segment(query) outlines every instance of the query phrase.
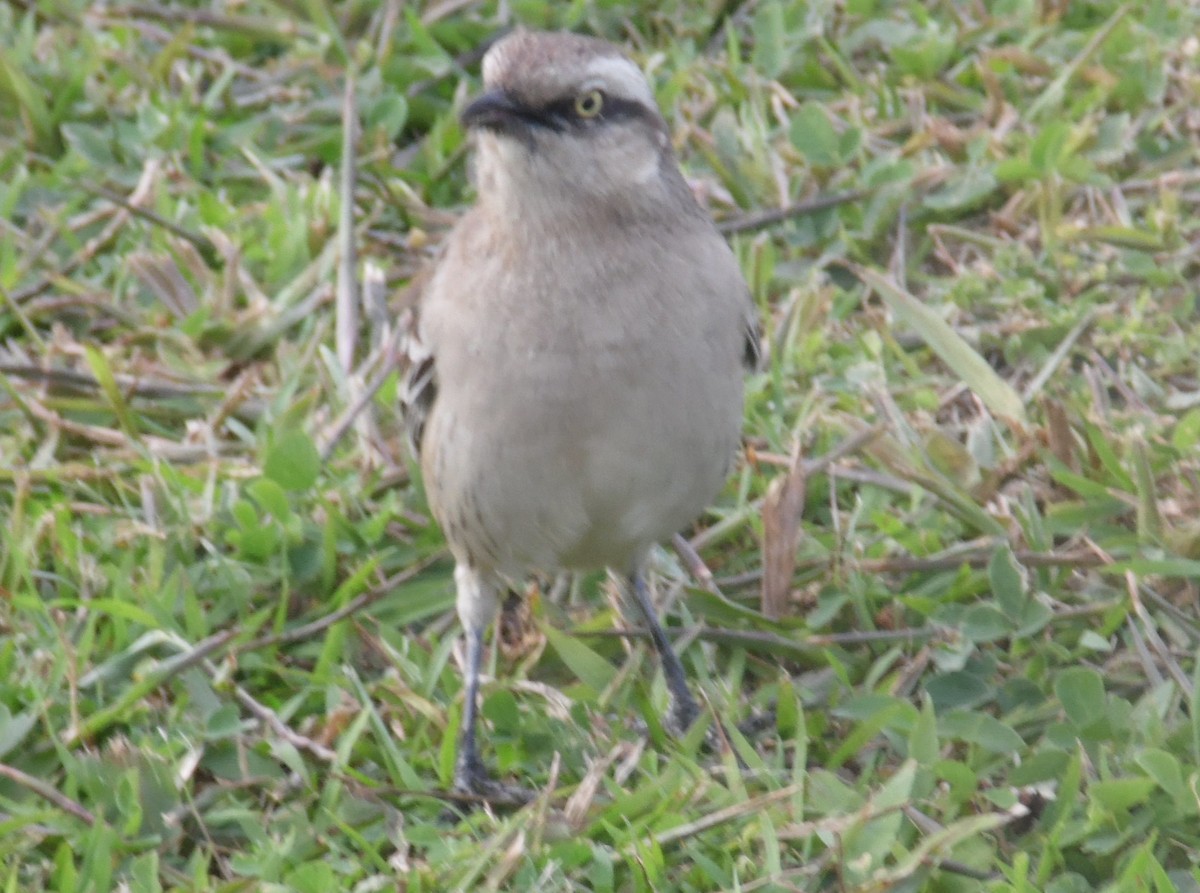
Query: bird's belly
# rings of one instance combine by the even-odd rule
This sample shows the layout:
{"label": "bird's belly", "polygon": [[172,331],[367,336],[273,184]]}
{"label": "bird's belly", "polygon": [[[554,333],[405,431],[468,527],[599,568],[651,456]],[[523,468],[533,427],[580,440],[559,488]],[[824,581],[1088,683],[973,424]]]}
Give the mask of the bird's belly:
{"label": "bird's belly", "polygon": [[[434,417],[430,424],[453,425],[457,436],[430,438],[442,446],[437,457],[427,457],[427,481],[434,507],[451,546],[475,562],[515,577],[531,568],[547,570],[611,567],[628,571],[655,542],[663,540],[693,520],[715,495],[725,476],[739,437],[741,410],[740,380],[725,389],[660,377],[647,382],[601,381],[570,377],[561,382],[517,383],[539,399],[523,401],[502,415],[488,411],[488,400],[477,404],[474,412],[454,419]],[[438,492],[463,494],[451,505],[437,498]]]}

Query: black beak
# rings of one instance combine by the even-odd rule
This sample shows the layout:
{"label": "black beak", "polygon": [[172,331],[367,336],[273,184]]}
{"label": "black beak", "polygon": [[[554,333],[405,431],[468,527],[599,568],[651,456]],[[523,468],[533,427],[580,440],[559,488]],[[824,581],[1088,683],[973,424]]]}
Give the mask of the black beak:
{"label": "black beak", "polygon": [[494,89],[484,93],[470,102],[462,112],[460,119],[463,126],[469,129],[479,128],[504,133],[526,132],[534,126],[551,126],[551,122],[543,115],[504,90]]}

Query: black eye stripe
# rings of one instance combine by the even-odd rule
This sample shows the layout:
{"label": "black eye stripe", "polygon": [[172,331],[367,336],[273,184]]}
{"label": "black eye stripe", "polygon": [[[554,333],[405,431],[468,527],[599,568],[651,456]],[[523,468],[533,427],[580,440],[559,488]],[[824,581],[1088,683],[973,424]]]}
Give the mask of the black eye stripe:
{"label": "black eye stripe", "polygon": [[602,106],[598,114],[584,119],[576,112],[577,95],[572,95],[547,103],[542,110],[544,115],[567,124],[579,124],[589,122],[601,122],[625,120],[649,116],[647,109],[637,101],[612,96],[601,91],[595,91],[600,93]]}

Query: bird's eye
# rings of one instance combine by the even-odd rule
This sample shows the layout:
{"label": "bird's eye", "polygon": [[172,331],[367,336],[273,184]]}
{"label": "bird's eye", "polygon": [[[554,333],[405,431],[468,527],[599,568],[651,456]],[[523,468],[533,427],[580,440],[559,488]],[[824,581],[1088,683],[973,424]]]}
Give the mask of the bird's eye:
{"label": "bird's eye", "polygon": [[585,119],[597,117],[603,108],[604,97],[600,90],[591,90],[577,97],[575,103],[575,111],[578,116]]}

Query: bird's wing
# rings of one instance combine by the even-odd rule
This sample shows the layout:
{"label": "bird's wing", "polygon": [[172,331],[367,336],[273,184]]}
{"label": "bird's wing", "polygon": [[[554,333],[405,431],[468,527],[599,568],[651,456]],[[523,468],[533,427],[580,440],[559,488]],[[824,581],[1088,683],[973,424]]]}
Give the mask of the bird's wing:
{"label": "bird's wing", "polygon": [[748,372],[756,372],[761,370],[763,362],[763,346],[761,334],[761,328],[753,301],[749,301],[747,310],[743,318],[743,329],[744,343],[742,360],[745,368]]}
{"label": "bird's wing", "polygon": [[404,422],[406,437],[413,455],[419,458],[425,425],[437,395],[437,385],[435,357],[431,349],[420,340],[418,324],[415,315],[405,347],[407,366],[400,394],[401,411]]}
{"label": "bird's wing", "polygon": [[446,249],[443,243],[411,280],[406,290],[401,317],[402,337],[400,344],[398,365],[403,375],[399,396],[400,409],[406,437],[413,457],[419,458],[423,432],[437,393],[433,346],[422,336],[421,317],[435,271]]}

